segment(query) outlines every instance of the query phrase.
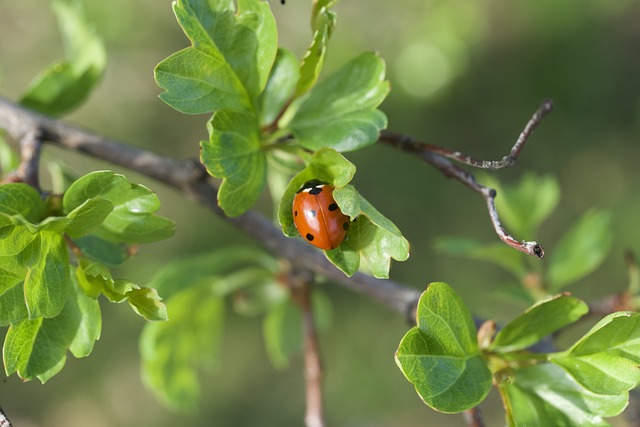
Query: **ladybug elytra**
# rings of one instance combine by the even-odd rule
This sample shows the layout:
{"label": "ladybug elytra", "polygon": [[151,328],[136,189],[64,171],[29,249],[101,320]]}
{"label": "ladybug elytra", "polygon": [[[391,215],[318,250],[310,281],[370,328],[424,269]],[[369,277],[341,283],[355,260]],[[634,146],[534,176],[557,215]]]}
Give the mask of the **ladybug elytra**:
{"label": "ladybug elytra", "polygon": [[293,203],[293,220],[298,231],[307,242],[323,250],[330,250],[339,246],[345,238],[349,225],[349,217],[342,213],[332,195],[334,187],[326,183],[317,180],[313,180],[305,183],[295,196]]}

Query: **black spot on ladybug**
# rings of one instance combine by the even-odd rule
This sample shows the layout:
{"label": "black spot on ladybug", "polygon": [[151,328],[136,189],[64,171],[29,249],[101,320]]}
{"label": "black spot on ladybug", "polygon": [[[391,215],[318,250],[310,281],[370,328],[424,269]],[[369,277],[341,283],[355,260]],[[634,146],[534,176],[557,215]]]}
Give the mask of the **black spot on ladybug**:
{"label": "black spot on ladybug", "polygon": [[335,203],[333,203],[328,206],[329,211],[334,211],[338,209],[338,205]]}
{"label": "black spot on ladybug", "polygon": [[314,218],[317,216],[317,211],[315,210],[310,210],[306,212],[307,216]]}
{"label": "black spot on ladybug", "polygon": [[312,241],[314,240],[314,236],[312,234],[308,233],[309,234],[305,234],[307,235],[305,236],[308,241]]}
{"label": "black spot on ladybug", "polygon": [[309,192],[309,194],[314,195],[320,194],[322,192],[323,188],[320,186],[318,187],[313,187]]}
{"label": "black spot on ladybug", "polygon": [[295,212],[294,210],[294,216],[296,216],[297,218],[298,213],[297,209]]}
{"label": "black spot on ladybug", "polygon": [[346,230],[344,231],[348,230],[349,226],[349,222],[345,222],[344,224],[343,222],[343,230]]}

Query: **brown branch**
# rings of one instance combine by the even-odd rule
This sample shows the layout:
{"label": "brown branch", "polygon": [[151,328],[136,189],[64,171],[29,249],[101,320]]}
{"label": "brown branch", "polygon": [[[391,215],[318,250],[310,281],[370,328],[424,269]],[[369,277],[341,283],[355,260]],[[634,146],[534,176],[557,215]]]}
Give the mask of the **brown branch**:
{"label": "brown branch", "polygon": [[274,226],[271,220],[256,212],[250,211],[238,217],[228,218],[217,205],[217,187],[208,177],[205,170],[198,162],[191,160],[175,160],[101,136],[90,131],[55,120],[32,111],[0,97],[0,128],[4,128],[15,140],[21,140],[25,134],[35,129],[39,129],[43,140],[57,146],[79,152],[133,170],[181,191],[219,216],[254,238],[276,256],[290,260],[293,264],[309,270],[370,298],[405,316],[413,316],[420,295],[419,291],[396,283],[390,280],[381,280],[359,273],[347,277],[328,261],[323,253],[300,240],[285,237],[280,229]]}
{"label": "brown branch", "polygon": [[16,172],[16,176],[18,181],[28,184],[39,190],[39,174],[40,154],[42,145],[41,134],[38,128],[32,128],[24,134],[20,140],[20,152],[21,160]]}
{"label": "brown branch", "polygon": [[301,311],[304,346],[304,373],[306,389],[306,410],[305,421],[306,427],[324,427],[322,388],[323,369],[320,357],[319,346],[312,306],[312,294],[313,278],[307,270],[293,268],[288,275],[288,280],[294,302],[298,305]]}
{"label": "brown branch", "polygon": [[411,137],[383,130],[378,141],[384,143],[408,153],[416,155],[442,172],[445,176],[455,179],[481,195],[485,200],[493,227],[500,239],[508,245],[524,253],[540,258],[544,256],[543,246],[534,241],[519,241],[509,235],[501,224],[495,205],[494,200],[497,194],[495,190],[479,184],[473,175],[452,163],[447,157],[472,166],[488,169],[499,169],[513,165],[529,137],[538,125],[552,110],[553,105],[550,100],[546,100],[527,123],[509,154],[499,161],[481,161],[461,153],[419,141]]}
{"label": "brown branch", "polygon": [[463,416],[465,421],[469,427],[485,427],[484,419],[480,410],[477,406],[463,412]]}

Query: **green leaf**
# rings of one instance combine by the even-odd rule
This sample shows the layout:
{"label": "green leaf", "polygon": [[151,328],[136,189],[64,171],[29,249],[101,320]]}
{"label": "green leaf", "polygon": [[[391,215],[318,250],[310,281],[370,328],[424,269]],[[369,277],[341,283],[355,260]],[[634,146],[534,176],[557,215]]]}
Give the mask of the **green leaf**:
{"label": "green leaf", "polygon": [[[94,198],[101,198],[113,204],[113,210],[95,231],[96,236],[113,242],[134,243],[147,243],[167,238],[173,235],[174,229],[174,222],[154,214],[160,208],[160,203],[156,194],[146,187],[131,183],[122,175],[107,171],[97,171],[85,175],[72,184],[64,195],[63,204],[65,212],[70,213],[88,200]],[[101,203],[100,215],[91,215],[91,221],[97,221],[105,213],[106,204]]]}
{"label": "green leaf", "polygon": [[608,213],[593,210],[586,213],[564,236],[555,250],[551,252],[548,274],[549,289],[553,291],[557,290],[584,277],[596,269],[604,260],[611,248],[613,236],[610,225],[610,217]]}
{"label": "green leaf", "polygon": [[62,60],[57,60],[39,74],[30,84],[22,98],[21,103],[28,107],[49,115],[59,115],[70,111],[82,103],[101,79],[106,63],[106,54],[104,44],[93,28],[85,19],[79,2],[54,1],[53,6],[62,35],[66,58]]}
{"label": "green leaf", "polygon": [[71,221],[66,227],[66,231],[69,236],[73,238],[81,237],[91,233],[96,230],[113,210],[114,206],[110,201],[99,197],[94,197],[86,201],[71,211],[67,216]]}
{"label": "green leaf", "polygon": [[476,406],[485,398],[491,387],[492,377],[485,361],[480,354],[476,338],[476,331],[471,314],[457,294],[446,283],[432,283],[422,295],[417,308],[417,326],[413,328],[403,337],[395,356],[396,362],[407,379],[414,384],[417,392],[427,405],[439,411],[447,413],[457,413]]}
{"label": "green leaf", "polygon": [[[15,286],[20,283],[24,279],[20,275],[13,272],[0,267],[0,296]],[[0,260],[0,266],[2,263]]]}
{"label": "green leaf", "polygon": [[320,149],[311,158],[308,165],[291,180],[281,200],[279,209],[278,218],[285,235],[292,237],[299,235],[293,221],[292,205],[295,195],[305,182],[312,180],[319,180],[330,184],[337,188],[345,186],[352,180],[356,170],[356,167],[338,152],[332,149]]}
{"label": "green leaf", "polygon": [[278,117],[293,95],[296,84],[301,76],[295,56],[288,50],[281,48],[278,51],[269,79],[264,90],[258,99],[260,115],[260,126],[266,126],[272,124]]}
{"label": "green leaf", "polygon": [[550,360],[568,372],[581,385],[594,393],[606,395],[618,395],[636,387],[640,382],[640,371],[637,367],[640,363],[640,314],[617,312],[604,318],[570,348],[566,351],[550,355]]}
{"label": "green leaf", "polygon": [[555,209],[560,199],[560,188],[555,178],[550,175],[538,176],[532,173],[526,173],[520,182],[516,185],[502,187],[496,179],[490,176],[484,178],[486,185],[496,189],[498,196],[495,200],[496,207],[503,221],[512,232],[527,238],[534,238],[538,228],[543,221],[548,218]]}
{"label": "green leaf", "polygon": [[[203,285],[216,286],[213,290],[217,295],[224,296],[240,287],[247,285],[249,283],[230,283],[226,278],[234,273],[257,267],[265,271],[272,277],[278,267],[276,261],[268,254],[261,250],[254,247],[241,245],[243,246],[232,246],[202,254],[194,255],[184,259],[178,259],[164,266],[148,281],[148,286],[155,289],[163,295],[165,299],[169,299],[174,294],[189,287]],[[248,278],[256,279],[256,275]]]}
{"label": "green leaf", "polygon": [[0,213],[10,216],[20,216],[32,224],[40,221],[44,215],[45,206],[37,190],[30,186],[22,183],[11,183],[0,185]]}
{"label": "green leaf", "polygon": [[275,21],[266,2],[251,0],[239,0],[237,14],[233,7],[234,2],[227,0],[178,0],[174,5],[174,12],[183,30],[192,43],[191,47],[174,54],[160,63],[155,69],[156,81],[166,91],[159,96],[168,104],[179,111],[190,114],[206,113],[224,109],[249,112],[253,110],[253,102],[266,84],[277,50],[277,35]]}
{"label": "green leaf", "polygon": [[501,352],[507,352],[525,349],[558,330],[577,321],[589,311],[587,304],[576,298],[566,295],[558,295],[536,303],[499,331],[489,349]]}
{"label": "green leaf", "polygon": [[174,409],[188,411],[195,409],[200,393],[200,370],[212,368],[218,356],[224,316],[224,300],[212,293],[211,286],[207,285],[191,287],[173,295],[167,302],[167,310],[171,321],[147,323],[141,336],[140,345],[143,380],[158,398]]}
{"label": "green leaf", "polygon": [[500,385],[501,392],[507,399],[504,405],[508,408],[507,415],[507,422],[510,427],[523,426],[601,427],[610,426],[602,417],[610,417],[620,414],[627,405],[628,397],[627,393],[609,396],[595,394],[583,388],[568,375],[553,364],[544,363],[525,368],[517,371],[513,379]]}
{"label": "green leaf", "polygon": [[[354,219],[350,226],[347,237],[341,246],[327,253],[332,261],[337,260],[335,256],[348,257],[350,251],[359,252],[374,276],[378,278],[388,278],[391,258],[401,262],[409,258],[409,243],[395,225],[378,211],[351,186],[348,186],[334,190],[334,198],[344,214]],[[350,271],[345,271],[346,274],[354,273]],[[344,271],[340,264],[336,265]]]}
{"label": "green leaf", "polygon": [[76,270],[76,276],[79,286],[88,297],[95,299],[101,294],[105,295],[110,301],[118,303],[127,299],[127,293],[138,286],[124,280],[113,280],[110,269],[99,263],[83,258],[79,258],[78,263],[79,264]]}
{"label": "green leaf", "polygon": [[120,264],[127,260],[132,254],[132,248],[125,244],[111,242],[100,238],[94,235],[88,235],[83,237],[73,239],[73,243],[82,251],[83,255],[92,260],[99,262],[108,266],[115,266]]}
{"label": "green leaf", "polygon": [[300,68],[300,77],[296,89],[296,97],[301,96],[314,86],[323,68],[329,39],[336,25],[337,18],[335,13],[329,10],[329,6],[320,6],[318,2],[314,2],[314,10],[312,14],[312,27],[314,32],[312,42],[304,54]]}
{"label": "green leaf", "polygon": [[28,266],[24,284],[25,298],[30,320],[39,317],[45,317],[49,318],[58,316],[63,309],[67,300],[70,276],[70,270],[67,246],[60,234],[42,231],[36,236],[36,240],[40,242],[40,250],[35,264]]}
{"label": "green leaf", "polygon": [[63,368],[67,352],[69,348],[77,358],[88,355],[91,351],[94,343],[100,336],[101,320],[99,306],[97,302],[86,297],[72,286],[73,291],[67,301],[63,310],[58,317],[48,319],[41,317],[33,319],[25,319],[10,326],[6,336],[3,351],[3,357],[7,376],[17,372],[20,378],[26,381],[37,378],[44,383]]}
{"label": "green leaf", "polygon": [[20,282],[15,286],[11,287],[0,295],[0,326],[5,326],[14,323],[16,323],[28,317],[28,313],[24,296],[23,286],[16,286],[23,284]]}
{"label": "green leaf", "polygon": [[314,151],[324,147],[331,147],[339,151],[349,151],[358,149],[376,142],[381,129],[385,128],[387,124],[386,116],[376,108],[385,98],[389,90],[389,83],[384,80],[385,72],[385,64],[376,54],[366,53],[353,59],[321,83],[317,85],[308,94],[292,105],[281,121],[281,126],[288,128],[302,146]]}
{"label": "green leaf", "polygon": [[210,141],[201,141],[201,161],[211,176],[224,179],[218,191],[218,203],[227,216],[237,216],[249,210],[259,197],[266,182],[266,157],[262,149],[260,138],[260,133],[255,116],[226,110],[216,112],[209,125]]}
{"label": "green leaf", "polygon": [[528,272],[522,254],[501,243],[489,244],[487,245],[472,239],[461,237],[448,237],[443,237],[437,238],[434,245],[436,250],[441,253],[468,258],[474,260],[490,262],[501,267],[519,278],[526,276]]}
{"label": "green leaf", "polygon": [[10,146],[6,141],[3,134],[2,130],[0,130],[0,177],[7,174],[7,172],[12,171],[17,168],[20,162],[19,156],[17,154]]}
{"label": "green leaf", "polygon": [[277,369],[284,369],[288,367],[291,357],[301,351],[302,347],[302,327],[300,319],[301,313],[298,307],[293,304],[290,300],[286,300],[270,309],[263,322],[263,332],[267,353],[272,364]]}
{"label": "green leaf", "polygon": [[151,321],[163,321],[167,320],[167,313],[165,305],[155,289],[151,288],[134,288],[126,293],[129,303],[135,312],[141,316],[146,320]]}

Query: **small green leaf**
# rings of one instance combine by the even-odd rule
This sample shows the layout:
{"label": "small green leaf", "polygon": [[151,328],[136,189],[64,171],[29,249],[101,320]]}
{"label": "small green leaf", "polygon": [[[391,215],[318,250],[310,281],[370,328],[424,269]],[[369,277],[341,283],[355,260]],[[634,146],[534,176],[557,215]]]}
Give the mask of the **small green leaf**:
{"label": "small green leaf", "polygon": [[126,280],[113,280],[110,269],[99,263],[84,258],[80,258],[78,267],[76,270],[76,277],[80,287],[88,297],[95,299],[102,293],[109,301],[118,303],[127,299],[127,293],[133,289],[140,288],[136,285]]}
{"label": "small green leaf", "polygon": [[277,369],[284,369],[288,367],[291,357],[301,351],[302,347],[302,328],[300,318],[301,314],[299,308],[294,305],[290,300],[286,300],[270,309],[263,322],[263,334],[268,356],[273,366]]}
{"label": "small green leaf", "polygon": [[172,408],[183,411],[195,410],[200,393],[200,370],[212,368],[218,356],[224,318],[224,304],[223,299],[213,294],[208,284],[188,288],[173,295],[167,302],[167,310],[170,322],[155,322],[146,324],[140,339],[140,347],[143,379],[156,396]]}
{"label": "small green leaf", "polygon": [[82,251],[83,255],[92,260],[99,262],[108,266],[115,266],[120,264],[127,260],[132,254],[130,246],[120,243],[111,242],[100,238],[94,235],[88,235],[82,237],[73,239],[74,244]]}
{"label": "small green leaf", "polygon": [[513,379],[500,385],[502,393],[507,399],[504,405],[508,408],[507,415],[507,423],[509,427],[530,426],[600,427],[606,427],[611,426],[602,418],[618,415],[625,409],[628,401],[628,393],[608,396],[592,393],[582,387],[572,378],[553,364],[544,363],[525,368],[517,371]]}
{"label": "small green leaf", "polygon": [[71,211],[67,216],[71,221],[66,227],[66,231],[72,239],[84,236],[96,230],[113,210],[114,206],[110,201],[97,197],[86,200],[86,201]]}
{"label": "small green leaf", "polygon": [[74,2],[54,1],[53,6],[63,38],[63,44],[65,48],[66,59],[55,61],[38,75],[30,84],[22,98],[21,103],[28,107],[49,115],[59,115],[70,111],[82,103],[101,79],[106,63],[106,54],[104,44],[95,31],[85,20],[80,3]]}
{"label": "small green leaf", "polygon": [[640,363],[640,314],[634,314],[619,312],[605,317],[567,351],[550,355],[550,360],[568,372],[581,385],[594,393],[606,395],[618,395],[636,387],[640,382],[640,371],[637,367]]}
{"label": "small green leaf", "polygon": [[165,299],[169,299],[173,294],[192,286],[207,284],[211,286],[215,283],[216,287],[212,290],[219,296],[224,296],[247,283],[236,284],[229,286],[222,278],[228,277],[233,273],[257,267],[269,273],[271,277],[278,267],[273,257],[258,248],[242,245],[244,246],[232,246],[206,253],[194,255],[184,259],[178,259],[164,266],[148,281],[148,286],[155,289],[163,295]]}
{"label": "small green leaf", "polygon": [[49,318],[58,316],[63,309],[67,300],[70,276],[70,268],[67,247],[62,236],[56,233],[42,231],[36,236],[36,240],[40,241],[40,250],[35,263],[27,268],[27,272],[24,281],[25,298],[30,318],[45,317]]}
{"label": "small green leaf", "polygon": [[146,320],[151,321],[163,321],[167,320],[167,311],[165,305],[155,289],[151,288],[134,288],[126,293],[129,303],[135,312],[141,316]]}
{"label": "small green leaf", "polygon": [[260,138],[260,133],[255,116],[226,110],[216,112],[209,125],[210,141],[201,141],[201,161],[211,176],[224,179],[218,193],[218,203],[228,216],[237,216],[249,210],[259,197],[266,182],[266,157],[262,149]]}
{"label": "small green leaf", "polygon": [[319,6],[318,2],[314,2],[314,10],[312,16],[312,27],[314,32],[312,42],[304,54],[300,68],[300,77],[296,89],[296,97],[301,96],[314,86],[323,68],[329,39],[336,25],[337,18],[335,13],[329,10],[329,6]]}
{"label": "small green leaf", "polygon": [[391,258],[401,262],[409,258],[409,243],[395,225],[378,211],[351,186],[348,186],[334,190],[334,198],[344,214],[354,219],[350,226],[347,237],[341,246],[333,250],[332,258],[340,252],[342,257],[348,257],[350,251],[356,251],[360,253],[374,276],[378,278],[388,278]]}
{"label": "small green leaf", "polygon": [[258,99],[260,115],[260,126],[267,126],[274,122],[279,116],[283,109],[294,94],[295,86],[301,76],[295,56],[288,50],[280,48],[276,57],[272,70],[265,88]]}
{"label": "small green leaf", "polygon": [[610,226],[610,217],[608,213],[592,210],[584,215],[564,236],[555,250],[551,251],[548,274],[549,290],[555,291],[582,278],[592,272],[603,262],[611,247],[613,235]]}
{"label": "small green leaf", "polygon": [[179,0],[174,3],[174,11],[179,23],[192,43],[191,47],[174,54],[160,63],[155,69],[156,81],[166,91],[159,96],[168,104],[183,113],[194,114],[212,112],[223,109],[248,112],[253,110],[253,102],[266,84],[277,50],[277,34],[274,19],[266,2],[251,0],[239,0],[236,14],[232,2],[227,0]]}
{"label": "small green leaf", "polygon": [[498,196],[495,200],[496,207],[503,221],[514,234],[520,235],[527,239],[534,238],[540,225],[555,209],[560,199],[560,188],[555,178],[550,175],[538,176],[532,173],[526,173],[520,182],[516,185],[503,187],[493,177],[487,176],[484,180],[487,185],[497,190]]}
{"label": "small green leaf", "polygon": [[45,206],[37,190],[30,186],[22,183],[10,183],[8,184],[0,185],[0,213],[10,216],[20,216],[30,223],[34,224],[40,221],[44,214]]}
{"label": "small green leaf", "polygon": [[[95,231],[96,236],[111,241],[129,243],[147,243],[167,238],[174,234],[174,222],[154,214],[160,208],[160,203],[156,194],[146,187],[131,183],[122,175],[107,171],[97,171],[85,175],[72,184],[64,195],[63,204],[65,212],[70,213],[88,200],[94,198],[101,198],[113,204],[113,210]],[[100,214],[104,213],[106,205],[103,205]],[[100,218],[96,216],[91,220],[95,221]]]}
{"label": "small green leaf", "polygon": [[20,159],[18,155],[10,146],[6,141],[3,134],[3,130],[0,130],[0,177],[7,174],[7,172],[12,171],[17,168],[20,162]]}
{"label": "small green leaf", "polygon": [[589,311],[587,304],[576,298],[566,295],[558,295],[539,302],[529,308],[525,312],[509,323],[496,335],[495,339],[489,348],[501,352],[507,352],[525,349],[558,330],[577,321]]}
{"label": "small green leaf", "polygon": [[63,310],[58,317],[48,319],[41,317],[33,319],[25,319],[17,323],[12,324],[8,330],[3,349],[3,354],[6,373],[10,375],[17,372],[20,378],[26,381],[37,378],[44,383],[63,368],[69,348],[78,358],[90,354],[94,342],[99,338],[101,325],[99,306],[97,302],[89,299],[79,292],[72,286],[73,291],[67,301]]}
{"label": "small green leaf", "polygon": [[451,255],[463,257],[476,260],[490,262],[501,267],[519,278],[523,278],[528,272],[522,254],[501,243],[489,244],[483,244],[473,239],[458,237],[441,237],[436,239],[435,244],[435,249],[439,252]]}
{"label": "small green leaf", "polygon": [[349,151],[358,149],[376,142],[381,129],[385,128],[387,124],[386,116],[376,108],[385,98],[389,90],[389,83],[384,80],[385,72],[385,64],[376,54],[365,53],[352,60],[318,85],[298,102],[293,104],[280,123],[291,131],[302,146],[314,151],[324,147],[330,147],[340,151]]}
{"label": "small green leaf", "polygon": [[471,314],[457,294],[446,283],[432,283],[422,295],[417,308],[417,326],[413,328],[403,337],[395,356],[396,362],[407,379],[414,384],[417,392],[427,405],[439,411],[447,413],[457,413],[476,406],[485,398],[491,387],[492,377],[485,361],[480,354],[476,338],[476,331]]}

